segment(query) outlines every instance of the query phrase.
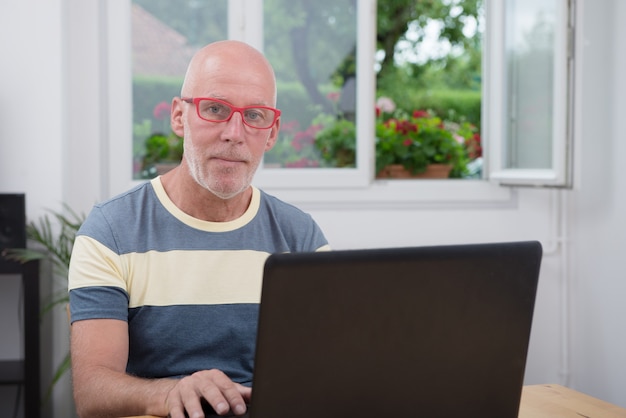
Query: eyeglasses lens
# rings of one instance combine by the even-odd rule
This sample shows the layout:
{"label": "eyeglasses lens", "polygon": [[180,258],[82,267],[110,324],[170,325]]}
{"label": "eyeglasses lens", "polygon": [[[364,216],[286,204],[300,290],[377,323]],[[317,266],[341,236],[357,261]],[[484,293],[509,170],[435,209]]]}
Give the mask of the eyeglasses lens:
{"label": "eyeglasses lens", "polygon": [[[229,119],[234,111],[234,109],[226,103],[207,99],[203,99],[198,102],[198,110],[200,117],[208,121],[219,122],[225,121]],[[271,127],[275,120],[275,112],[273,109],[260,107],[245,107],[240,110],[244,123],[252,127],[262,129]]]}

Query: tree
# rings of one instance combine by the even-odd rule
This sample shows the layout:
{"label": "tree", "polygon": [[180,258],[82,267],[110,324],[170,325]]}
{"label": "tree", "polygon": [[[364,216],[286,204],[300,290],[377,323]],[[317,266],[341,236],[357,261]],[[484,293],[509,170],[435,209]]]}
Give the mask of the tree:
{"label": "tree", "polygon": [[[400,42],[406,43],[410,48],[417,49],[425,34],[425,29],[430,21],[435,20],[440,22],[441,28],[439,39],[449,41],[452,46],[459,46],[465,49],[470,49],[476,45],[476,34],[468,37],[463,31],[466,22],[468,18],[478,19],[479,12],[482,7],[482,0],[380,0],[377,4],[377,47],[383,54],[378,77],[384,77],[387,72],[391,72],[396,65],[394,60],[397,47]],[[407,36],[411,28],[411,37]]]}
{"label": "tree", "polygon": [[[449,65],[448,77],[453,84],[468,89],[475,81],[470,74],[480,71],[480,59],[479,34],[466,35],[463,30],[468,19],[477,19],[482,6],[482,0],[379,0],[377,4],[377,47],[383,54],[377,79],[384,84],[384,79],[395,79],[401,83],[402,78],[411,77],[413,85],[419,85],[419,78]],[[290,72],[290,78],[298,81],[303,85],[310,100],[324,110],[329,111],[331,104],[319,90],[319,85],[329,82],[339,88],[356,75],[356,45],[351,45],[349,49],[341,48],[338,57],[336,49],[343,39],[353,37],[356,30],[356,8],[359,4],[353,0],[321,0],[314,3],[306,0],[265,0],[266,39],[272,39],[272,45],[283,45],[279,48],[266,50],[282,79],[286,79],[283,72]],[[406,49],[418,49],[424,37],[426,25],[433,20],[438,21],[441,27],[439,38],[464,51],[465,58],[445,57],[421,64],[415,63],[404,64],[396,62],[395,57],[402,43]],[[346,13],[346,9],[353,9],[353,13]],[[332,65],[329,76],[328,65]],[[326,81],[320,77],[330,77]]]}

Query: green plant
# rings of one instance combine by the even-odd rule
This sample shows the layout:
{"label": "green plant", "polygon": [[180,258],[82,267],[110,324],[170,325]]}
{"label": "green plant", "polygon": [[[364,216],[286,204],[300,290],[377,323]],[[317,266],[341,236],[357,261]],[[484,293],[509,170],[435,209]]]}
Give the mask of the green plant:
{"label": "green plant", "polygon": [[[34,243],[37,248],[11,248],[3,251],[2,256],[10,260],[24,263],[34,260],[49,259],[53,267],[53,277],[62,278],[67,281],[70,259],[76,233],[84,221],[85,216],[76,214],[72,209],[64,204],[64,213],[49,211],[58,225],[54,226],[50,216],[46,214],[36,222],[32,221],[27,224],[26,231],[28,240]],[[53,293],[41,309],[42,317],[58,305],[66,306],[69,301],[67,290],[67,282],[65,282],[65,289]],[[44,401],[49,400],[54,386],[59,380],[71,367],[70,353],[68,352],[56,369],[51,382],[44,397]]]}
{"label": "green plant", "polygon": [[464,131],[459,124],[447,123],[427,111],[417,110],[410,114],[397,110],[390,113],[381,111],[377,112],[376,135],[376,171],[380,171],[385,167],[392,164],[402,164],[409,172],[418,173],[424,172],[429,164],[448,164],[453,167],[449,177],[462,177],[466,172],[466,166],[469,161],[465,147],[466,138],[460,135],[460,133],[468,134],[469,124],[463,124]]}
{"label": "green plant", "polygon": [[320,160],[319,151],[313,146],[316,132],[320,129],[318,125],[311,125],[305,131],[299,130],[299,123],[296,119],[288,122],[284,122],[281,126],[277,140],[272,149],[265,154],[264,159],[264,163],[266,167],[277,166],[275,167],[298,168],[320,167]]}
{"label": "green plant", "polygon": [[133,124],[133,144],[134,176],[143,179],[153,178],[159,173],[155,164],[178,164],[181,160],[183,152],[183,139],[171,131],[170,121],[171,105],[168,101],[162,100],[152,107],[152,114],[150,118],[145,118]]}
{"label": "green plant", "polygon": [[335,167],[355,167],[356,145],[356,128],[354,122],[348,120],[342,117],[319,117],[317,123],[322,127],[315,135],[315,147],[320,150],[322,158],[326,166]]}
{"label": "green plant", "polygon": [[[390,98],[380,98],[377,103],[375,132],[376,172],[380,172],[386,165],[401,164],[412,173],[423,173],[429,164],[451,164],[450,177],[457,178],[463,177],[468,173],[467,166],[470,160],[480,156],[480,138],[474,125],[468,122],[461,123],[446,121],[434,115],[431,111],[417,110],[410,113],[396,107],[395,103]],[[356,151],[356,128],[354,122],[341,117],[329,116],[321,116],[316,122],[323,127],[315,134],[315,145],[320,151],[325,166],[340,167],[354,167]]]}
{"label": "green plant", "polygon": [[161,133],[154,133],[147,137],[144,143],[145,152],[141,166],[141,174],[142,178],[153,178],[157,173],[156,164],[163,163],[173,163],[177,164],[181,161],[183,153],[183,139],[172,132],[167,136]]}
{"label": "green plant", "polygon": [[146,139],[145,144],[144,167],[160,162],[180,162],[183,152],[183,139],[172,132],[167,136],[161,133],[154,133]]}

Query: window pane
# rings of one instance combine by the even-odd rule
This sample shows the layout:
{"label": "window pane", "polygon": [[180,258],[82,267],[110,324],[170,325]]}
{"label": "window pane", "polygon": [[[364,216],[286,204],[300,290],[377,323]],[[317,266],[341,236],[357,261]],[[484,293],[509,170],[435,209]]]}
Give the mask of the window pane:
{"label": "window pane", "polygon": [[377,36],[376,167],[377,177],[438,178],[482,178],[482,153],[480,133],[481,128],[482,46],[481,38],[484,30],[484,8],[481,0],[454,0],[418,2],[379,0],[377,14]]}
{"label": "window pane", "polygon": [[157,167],[179,163],[182,152],[182,141],[171,132],[169,117],[172,97],[179,95],[188,62],[198,48],[210,42],[227,38],[227,0],[200,1],[196,0],[175,1],[167,0],[133,0],[132,9],[133,123],[133,179],[153,178],[157,173]]}
{"label": "window pane", "polygon": [[552,147],[554,106],[553,99],[554,79],[556,0],[507,0],[507,7],[505,27],[506,33],[506,67],[508,94],[506,127],[507,133],[507,142],[504,147],[504,168],[545,169],[552,168]]}
{"label": "window pane", "polygon": [[[278,92],[278,107],[282,112],[279,138],[273,150],[265,155],[264,167],[298,168],[303,167],[355,167],[356,145],[355,115],[356,109],[356,55],[357,5],[355,0],[322,0],[313,2],[308,0],[264,0],[264,52],[275,68]],[[350,144],[350,151],[337,153],[332,145]],[[319,147],[321,135],[333,140],[324,147]],[[323,131],[331,125],[338,125],[336,132]]]}

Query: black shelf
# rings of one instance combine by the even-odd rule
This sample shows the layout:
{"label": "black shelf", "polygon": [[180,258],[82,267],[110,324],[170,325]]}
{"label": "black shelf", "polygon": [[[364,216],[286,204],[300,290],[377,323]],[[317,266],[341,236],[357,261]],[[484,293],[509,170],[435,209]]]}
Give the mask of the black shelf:
{"label": "black shelf", "polygon": [[21,384],[24,380],[24,360],[5,360],[0,362],[0,384]]}
{"label": "black shelf", "polygon": [[24,296],[24,360],[18,360],[0,361],[0,385],[24,385],[24,416],[30,418],[37,418],[41,416],[40,403],[41,390],[40,375],[41,364],[40,355],[40,343],[39,300],[40,296],[39,281],[39,262],[35,260],[24,264],[4,261],[0,262],[0,274],[20,274],[23,282]]}

